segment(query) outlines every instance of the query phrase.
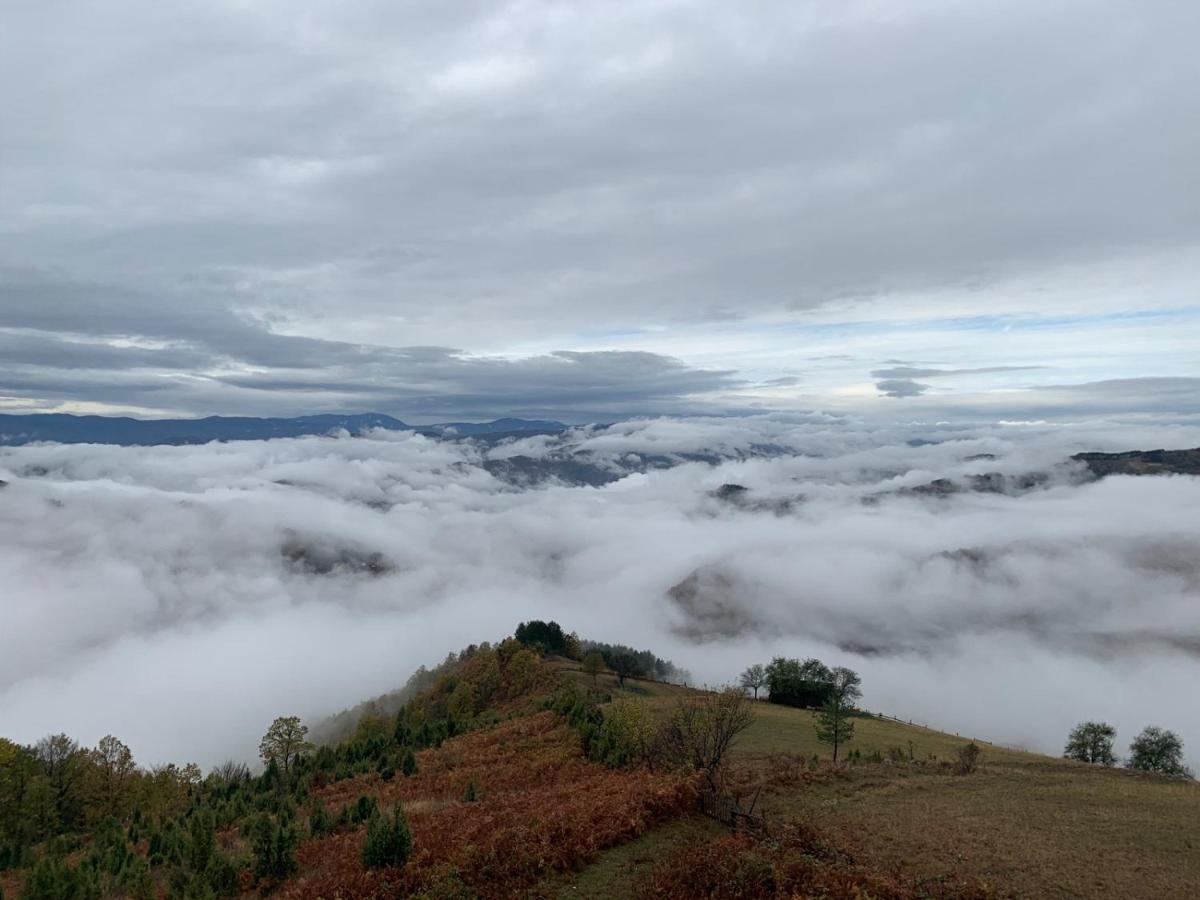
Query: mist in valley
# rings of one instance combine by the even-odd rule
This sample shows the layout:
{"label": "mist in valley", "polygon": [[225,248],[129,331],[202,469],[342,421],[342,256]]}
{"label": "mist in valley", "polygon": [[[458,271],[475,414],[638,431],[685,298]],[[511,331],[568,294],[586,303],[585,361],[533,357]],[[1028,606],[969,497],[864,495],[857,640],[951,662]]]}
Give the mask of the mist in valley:
{"label": "mist in valley", "polygon": [[[862,672],[865,708],[1006,744],[1057,754],[1072,724],[1092,717],[1116,724],[1120,749],[1147,723],[1179,731],[1194,763],[1200,756],[1200,714],[1191,697],[1200,669],[1200,481],[1190,476],[1092,478],[1068,457],[1077,451],[1200,446],[1198,426],[1142,424],[903,425],[847,416],[758,416],[738,418],[652,418],[487,444],[390,432],[183,447],[34,446],[0,449],[0,605],[0,732],[23,743],[63,730],[89,745],[108,732],[123,738],[141,763],[254,759],[258,738],[275,715],[298,714],[310,722],[402,684],[412,671],[470,643],[503,638],[523,619],[553,618],[583,637],[650,648],[712,686],[732,681],[745,666],[779,655],[815,657]],[[991,472],[996,490],[922,491],[937,478],[962,485]],[[570,482],[572,466],[606,474],[599,486]]]}

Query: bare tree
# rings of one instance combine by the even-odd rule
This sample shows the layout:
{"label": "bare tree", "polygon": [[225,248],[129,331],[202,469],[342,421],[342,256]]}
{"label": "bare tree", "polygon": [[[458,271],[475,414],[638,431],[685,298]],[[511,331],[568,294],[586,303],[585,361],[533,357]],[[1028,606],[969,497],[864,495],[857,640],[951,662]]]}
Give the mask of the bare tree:
{"label": "bare tree", "polygon": [[717,790],[721,785],[729,751],[739,735],[752,723],[754,715],[744,691],[738,688],[729,688],[720,692],[699,694],[680,700],[662,729],[661,740],[664,754],[669,762],[703,772],[710,788]]}
{"label": "bare tree", "polygon": [[766,684],[767,680],[766,670],[764,666],[760,664],[754,664],[743,671],[740,676],[740,683],[742,687],[753,691],[754,699],[757,699],[757,691]]}

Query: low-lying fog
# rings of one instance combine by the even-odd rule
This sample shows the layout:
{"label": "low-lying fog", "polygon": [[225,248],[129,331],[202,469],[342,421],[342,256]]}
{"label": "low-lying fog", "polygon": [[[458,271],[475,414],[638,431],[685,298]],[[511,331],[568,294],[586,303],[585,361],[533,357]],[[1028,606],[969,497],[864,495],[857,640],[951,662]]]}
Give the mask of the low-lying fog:
{"label": "low-lying fog", "polygon": [[[1114,477],[1087,484],[1066,457],[1078,450],[1200,446],[1196,427],[1088,426],[897,427],[817,417],[638,421],[558,438],[536,437],[492,449],[398,434],[181,447],[35,446],[0,451],[0,652],[0,734],[26,742],[62,730],[89,744],[111,731],[131,745],[141,763],[254,757],[258,738],[275,715],[297,713],[311,720],[400,685],[414,668],[471,642],[503,637],[523,618],[553,618],[585,637],[649,647],[711,684],[733,680],[746,665],[780,654],[818,657],[862,672],[866,707],[961,733],[1054,753],[1077,720],[1102,717],[1118,725],[1120,749],[1147,723],[1180,732],[1193,764],[1200,756],[1200,477]],[[630,474],[604,487],[514,486],[480,467],[485,458],[554,456],[630,472],[644,459],[702,452],[726,458]],[[908,495],[900,489],[984,472],[1049,475],[1031,491]],[[748,488],[714,496],[728,482]]]}

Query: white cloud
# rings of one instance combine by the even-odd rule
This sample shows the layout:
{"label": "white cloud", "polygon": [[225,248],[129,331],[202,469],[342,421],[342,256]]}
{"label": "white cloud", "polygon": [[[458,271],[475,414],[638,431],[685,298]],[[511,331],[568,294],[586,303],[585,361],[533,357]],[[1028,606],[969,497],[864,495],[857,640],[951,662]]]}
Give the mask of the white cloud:
{"label": "white cloud", "polygon": [[[1200,749],[1200,725],[1184,695],[1200,674],[1196,506],[1200,479],[1114,479],[1082,486],[1062,461],[1075,450],[1200,445],[1200,428],[1152,424],[998,427],[873,425],[836,416],[748,419],[645,420],[516,442],[496,456],[562,454],[601,465],[706,452],[725,459],[629,476],[605,488],[514,489],[481,470],[482,449],[405,435],[157,448],[45,446],[0,450],[0,577],[5,628],[0,635],[0,716],[8,736],[28,741],[64,729],[89,742],[111,730],[129,741],[143,761],[253,755],[255,738],[273,715],[293,711],[312,718],[396,686],[416,667],[466,643],[501,637],[523,618],[552,617],[588,636],[649,646],[709,681],[727,680],[748,663],[776,653],[818,655],[864,671],[868,705],[956,730],[1053,752],[1075,719],[1106,716],[1126,738],[1151,721],[1179,729],[1193,753]],[[1019,496],[967,493],[939,499],[902,496],[898,489],[984,471],[1050,473],[1046,486]],[[668,588],[704,568],[725,571],[736,590],[687,610],[669,598]],[[343,563],[322,575],[280,551],[298,545]],[[738,508],[709,495],[725,481],[745,484],[751,503]],[[355,565],[375,552],[388,562],[383,575]],[[769,445],[799,453],[767,459],[752,453]]]}

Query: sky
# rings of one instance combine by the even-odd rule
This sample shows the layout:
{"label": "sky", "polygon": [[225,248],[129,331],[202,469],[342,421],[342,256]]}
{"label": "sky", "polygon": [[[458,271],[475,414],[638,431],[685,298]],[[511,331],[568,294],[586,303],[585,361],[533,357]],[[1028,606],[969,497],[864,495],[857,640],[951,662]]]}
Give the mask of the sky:
{"label": "sky", "polygon": [[[554,618],[587,637],[649,647],[714,685],[773,655],[814,656],[862,671],[868,708],[1054,754],[1076,721],[1107,718],[1125,742],[1148,723],[1177,729],[1200,764],[1197,478],[1080,479],[1072,452],[1200,446],[1200,12],[1194,0],[612,1],[602,3],[249,0],[5,0],[0,40],[0,413],[73,412],[155,417],[380,412],[417,424],[516,415],[582,426],[487,448],[396,433],[185,447],[0,447],[0,728],[18,741],[64,730],[89,744],[112,731],[144,762],[254,758],[257,738],[276,714],[318,718],[401,684],[413,669],[535,617]],[[680,464],[592,487],[512,485],[484,464],[514,455],[628,468],[663,457]],[[902,488],[992,472],[1045,476],[1035,489],[916,498]],[[294,551],[383,556],[386,571],[312,571]],[[747,506],[721,504],[711,492],[726,482],[750,487]]]}
{"label": "sky", "polygon": [[0,45],[0,411],[125,413],[146,416],[379,411],[417,422],[516,414],[585,422],[641,415],[834,411],[894,420],[1195,419],[1200,403],[1200,57],[1194,51],[1200,8],[1186,0],[823,2],[443,2],[247,0],[102,5],[64,0],[10,0]]}

